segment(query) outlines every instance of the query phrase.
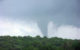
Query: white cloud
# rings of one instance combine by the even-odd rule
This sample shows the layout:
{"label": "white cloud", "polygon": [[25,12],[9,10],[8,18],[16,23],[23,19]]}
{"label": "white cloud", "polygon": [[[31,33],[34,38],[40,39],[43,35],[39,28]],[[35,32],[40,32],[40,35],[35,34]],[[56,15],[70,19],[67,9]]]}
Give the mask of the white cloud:
{"label": "white cloud", "polygon": [[[6,20],[0,20],[0,36],[10,35],[11,36],[32,36],[33,37],[39,35],[42,37],[43,36],[39,28],[38,27],[37,23],[33,22],[35,23],[26,24],[18,23],[19,22],[14,22]],[[25,23],[26,23],[26,22],[25,21]]]}
{"label": "white cloud", "polygon": [[56,26],[51,20],[50,23],[48,25],[48,37],[54,37],[55,35],[56,30]]}
{"label": "white cloud", "polygon": [[[43,35],[38,26],[36,22],[33,22],[28,24],[26,22],[23,23],[22,25],[22,23],[14,22],[6,20],[0,19],[0,36],[8,35],[13,36],[32,36],[33,37],[39,35],[42,37],[43,37]],[[51,37],[58,37],[70,39],[80,39],[80,28],[77,27],[72,25],[62,25],[58,27],[57,27],[56,23],[55,25],[52,21],[48,24],[48,35],[49,39]],[[24,23],[25,23],[26,23],[25,25]]]}
{"label": "white cloud", "polygon": [[[59,26],[57,29],[55,24],[51,24],[51,25],[49,25],[49,28],[48,28],[50,31],[48,32],[48,35],[49,37],[54,37],[55,36],[55,37],[67,38],[67,39],[80,39],[80,28],[77,27],[72,25],[61,25],[61,26]],[[51,22],[50,22],[51,23]],[[51,30],[50,29],[51,29]]]}
{"label": "white cloud", "polygon": [[70,25],[65,25],[67,26],[60,26],[57,31],[58,32],[56,32],[58,37],[66,38],[70,39],[68,38],[73,39],[79,39],[80,37],[79,38],[80,34],[79,36],[80,32],[80,30],[79,32],[80,28],[78,28],[74,26]]}

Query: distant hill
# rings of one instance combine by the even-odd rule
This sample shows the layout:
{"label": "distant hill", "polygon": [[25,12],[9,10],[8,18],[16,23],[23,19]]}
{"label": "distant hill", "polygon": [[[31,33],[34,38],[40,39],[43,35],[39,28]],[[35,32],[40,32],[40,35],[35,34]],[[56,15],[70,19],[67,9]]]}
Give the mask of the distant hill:
{"label": "distant hill", "polygon": [[41,38],[40,36],[33,37],[27,36],[22,37],[18,36],[18,37],[13,36],[15,37],[5,36],[0,36],[0,50],[80,50],[80,40],[76,40],[66,39],[56,38],[58,37],[50,38],[45,37]]}

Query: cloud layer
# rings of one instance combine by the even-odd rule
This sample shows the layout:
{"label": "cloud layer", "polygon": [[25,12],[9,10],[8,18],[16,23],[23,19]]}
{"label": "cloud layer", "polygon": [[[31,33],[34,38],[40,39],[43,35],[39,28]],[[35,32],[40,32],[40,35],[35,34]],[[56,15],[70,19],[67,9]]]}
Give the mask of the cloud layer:
{"label": "cloud layer", "polygon": [[[14,20],[12,21],[19,20],[17,19],[22,20],[26,22],[27,21],[33,21],[33,20],[37,22],[39,26],[39,27],[44,35],[47,35],[46,30],[47,32],[46,28],[47,30],[47,25],[49,21],[54,21],[56,24],[61,25],[63,24],[68,25],[74,25],[78,27],[80,27],[80,10],[79,12],[80,8],[79,4],[80,6],[80,1],[76,0],[4,0],[0,1],[0,16],[5,16],[2,18],[10,18]],[[21,22],[20,20],[19,22]]]}
{"label": "cloud layer", "polygon": [[0,22],[0,36],[10,35],[11,36],[32,36],[33,37],[39,35],[42,37],[43,36],[39,28],[38,27],[37,23],[33,22],[35,23],[28,23],[30,24],[26,23],[25,24],[23,23],[14,22],[7,20],[1,19]]}
{"label": "cloud layer", "polygon": [[58,37],[70,39],[80,39],[80,28],[77,27],[72,25],[62,25],[58,27],[57,28],[55,24],[52,23],[54,22],[51,21],[48,26],[48,37]]}
{"label": "cloud layer", "polygon": [[[0,19],[0,36],[10,35],[11,36],[30,36],[34,37],[38,35],[42,37],[43,37],[43,35],[41,31],[36,22],[28,23],[24,24],[25,22],[22,24],[23,23],[19,23],[7,20],[8,19]],[[58,37],[68,39],[80,39],[80,28],[72,25],[62,25],[58,26],[54,23],[52,21],[48,23],[48,35],[49,39],[51,37]]]}

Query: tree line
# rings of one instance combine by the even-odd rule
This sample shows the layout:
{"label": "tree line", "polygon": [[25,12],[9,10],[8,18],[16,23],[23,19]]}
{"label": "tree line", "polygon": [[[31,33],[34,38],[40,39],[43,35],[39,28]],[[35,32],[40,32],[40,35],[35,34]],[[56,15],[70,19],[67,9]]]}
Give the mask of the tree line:
{"label": "tree line", "polygon": [[77,39],[73,40],[69,39],[64,39],[55,37],[51,38],[43,37],[43,38],[39,36],[34,37],[28,36],[20,37],[19,35],[18,37],[16,36],[10,37],[12,36],[0,36],[0,50],[80,50],[80,40],[75,40]]}

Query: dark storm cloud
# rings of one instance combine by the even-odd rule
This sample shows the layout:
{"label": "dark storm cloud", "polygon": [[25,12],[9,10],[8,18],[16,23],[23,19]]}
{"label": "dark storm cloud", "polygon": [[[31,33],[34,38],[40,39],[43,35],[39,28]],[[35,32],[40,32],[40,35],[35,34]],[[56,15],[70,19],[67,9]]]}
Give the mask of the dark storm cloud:
{"label": "dark storm cloud", "polygon": [[80,20],[79,13],[80,15],[79,11],[80,13],[79,8],[79,4],[80,2],[77,0],[4,0],[1,5],[4,5],[2,6],[3,8],[3,15],[8,17],[5,18],[10,18],[14,20],[14,19],[18,19],[26,21],[29,20],[37,21],[39,25],[39,26],[44,34],[47,35],[46,32],[47,34],[46,30],[47,32],[47,25],[49,21],[53,21],[58,24],[68,24],[78,26],[80,26],[79,20],[80,22],[79,18]]}

